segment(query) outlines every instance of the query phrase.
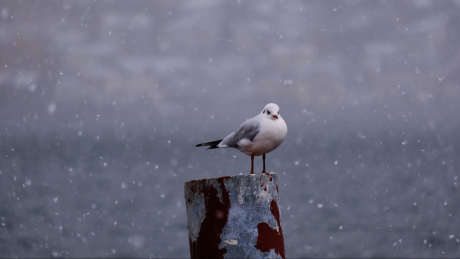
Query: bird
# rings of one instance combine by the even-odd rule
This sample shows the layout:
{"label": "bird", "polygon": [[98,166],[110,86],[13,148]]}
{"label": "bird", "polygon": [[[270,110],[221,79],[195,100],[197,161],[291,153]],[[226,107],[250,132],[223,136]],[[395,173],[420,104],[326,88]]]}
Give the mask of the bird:
{"label": "bird", "polygon": [[262,173],[267,174],[265,160],[266,162],[266,154],[277,148],[284,140],[287,134],[287,126],[283,118],[280,113],[280,107],[274,103],[269,103],[264,106],[261,112],[253,117],[246,120],[241,124],[237,130],[230,133],[222,139],[197,144],[196,147],[208,147],[208,149],[227,148],[235,148],[251,157],[250,174],[254,174],[254,157],[262,155],[263,165]]}

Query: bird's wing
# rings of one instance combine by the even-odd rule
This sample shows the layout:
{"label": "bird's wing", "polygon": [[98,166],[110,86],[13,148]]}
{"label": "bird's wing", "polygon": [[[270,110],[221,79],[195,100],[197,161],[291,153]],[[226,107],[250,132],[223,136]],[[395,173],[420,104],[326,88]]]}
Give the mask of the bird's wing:
{"label": "bird's wing", "polygon": [[242,123],[236,133],[232,132],[227,137],[223,138],[225,139],[221,142],[229,147],[233,147],[238,148],[238,142],[242,139],[247,139],[251,141],[255,138],[255,137],[260,131],[260,123],[257,119],[253,118],[251,118]]}

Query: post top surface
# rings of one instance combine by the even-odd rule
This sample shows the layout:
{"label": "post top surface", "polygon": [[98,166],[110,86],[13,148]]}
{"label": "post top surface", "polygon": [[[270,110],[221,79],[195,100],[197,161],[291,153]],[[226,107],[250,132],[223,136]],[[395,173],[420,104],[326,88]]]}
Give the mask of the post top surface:
{"label": "post top surface", "polygon": [[280,174],[273,172],[267,172],[269,173],[249,174],[245,174],[230,176],[222,176],[214,178],[208,178],[196,179],[190,180],[185,182],[185,185],[191,184],[199,182],[208,181],[221,181],[223,180],[241,178],[254,177],[258,178],[259,177],[276,177]]}

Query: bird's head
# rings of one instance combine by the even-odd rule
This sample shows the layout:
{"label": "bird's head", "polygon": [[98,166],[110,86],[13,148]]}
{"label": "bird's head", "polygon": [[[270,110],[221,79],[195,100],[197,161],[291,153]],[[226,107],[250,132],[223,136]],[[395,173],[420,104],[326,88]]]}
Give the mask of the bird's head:
{"label": "bird's head", "polygon": [[269,119],[276,120],[278,119],[280,115],[279,111],[280,109],[278,105],[274,103],[270,103],[266,105],[265,106],[261,112],[265,117],[266,115]]}

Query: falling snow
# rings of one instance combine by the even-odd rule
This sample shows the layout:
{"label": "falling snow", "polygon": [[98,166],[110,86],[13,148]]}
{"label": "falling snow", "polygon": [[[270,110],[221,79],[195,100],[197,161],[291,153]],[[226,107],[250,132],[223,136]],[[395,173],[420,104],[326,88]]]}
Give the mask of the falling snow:
{"label": "falling snow", "polygon": [[[266,102],[277,102],[289,128],[287,139],[279,148],[267,155],[267,170],[280,173],[280,210],[288,257],[387,257],[460,258],[459,174],[460,126],[457,112],[460,108],[460,62],[458,56],[459,1],[250,1],[138,2],[101,0],[30,3],[26,1],[3,1],[0,10],[0,125],[0,257],[15,258],[44,257],[95,257],[184,258],[189,254],[183,183],[188,180],[248,173],[249,157],[234,150],[195,150],[195,143],[219,139],[234,130],[242,120],[258,113]],[[261,157],[255,157],[256,173],[261,171]]]}
{"label": "falling snow", "polygon": [[53,115],[55,113],[56,109],[57,108],[55,103],[50,103],[48,106],[47,110],[50,115]]}

